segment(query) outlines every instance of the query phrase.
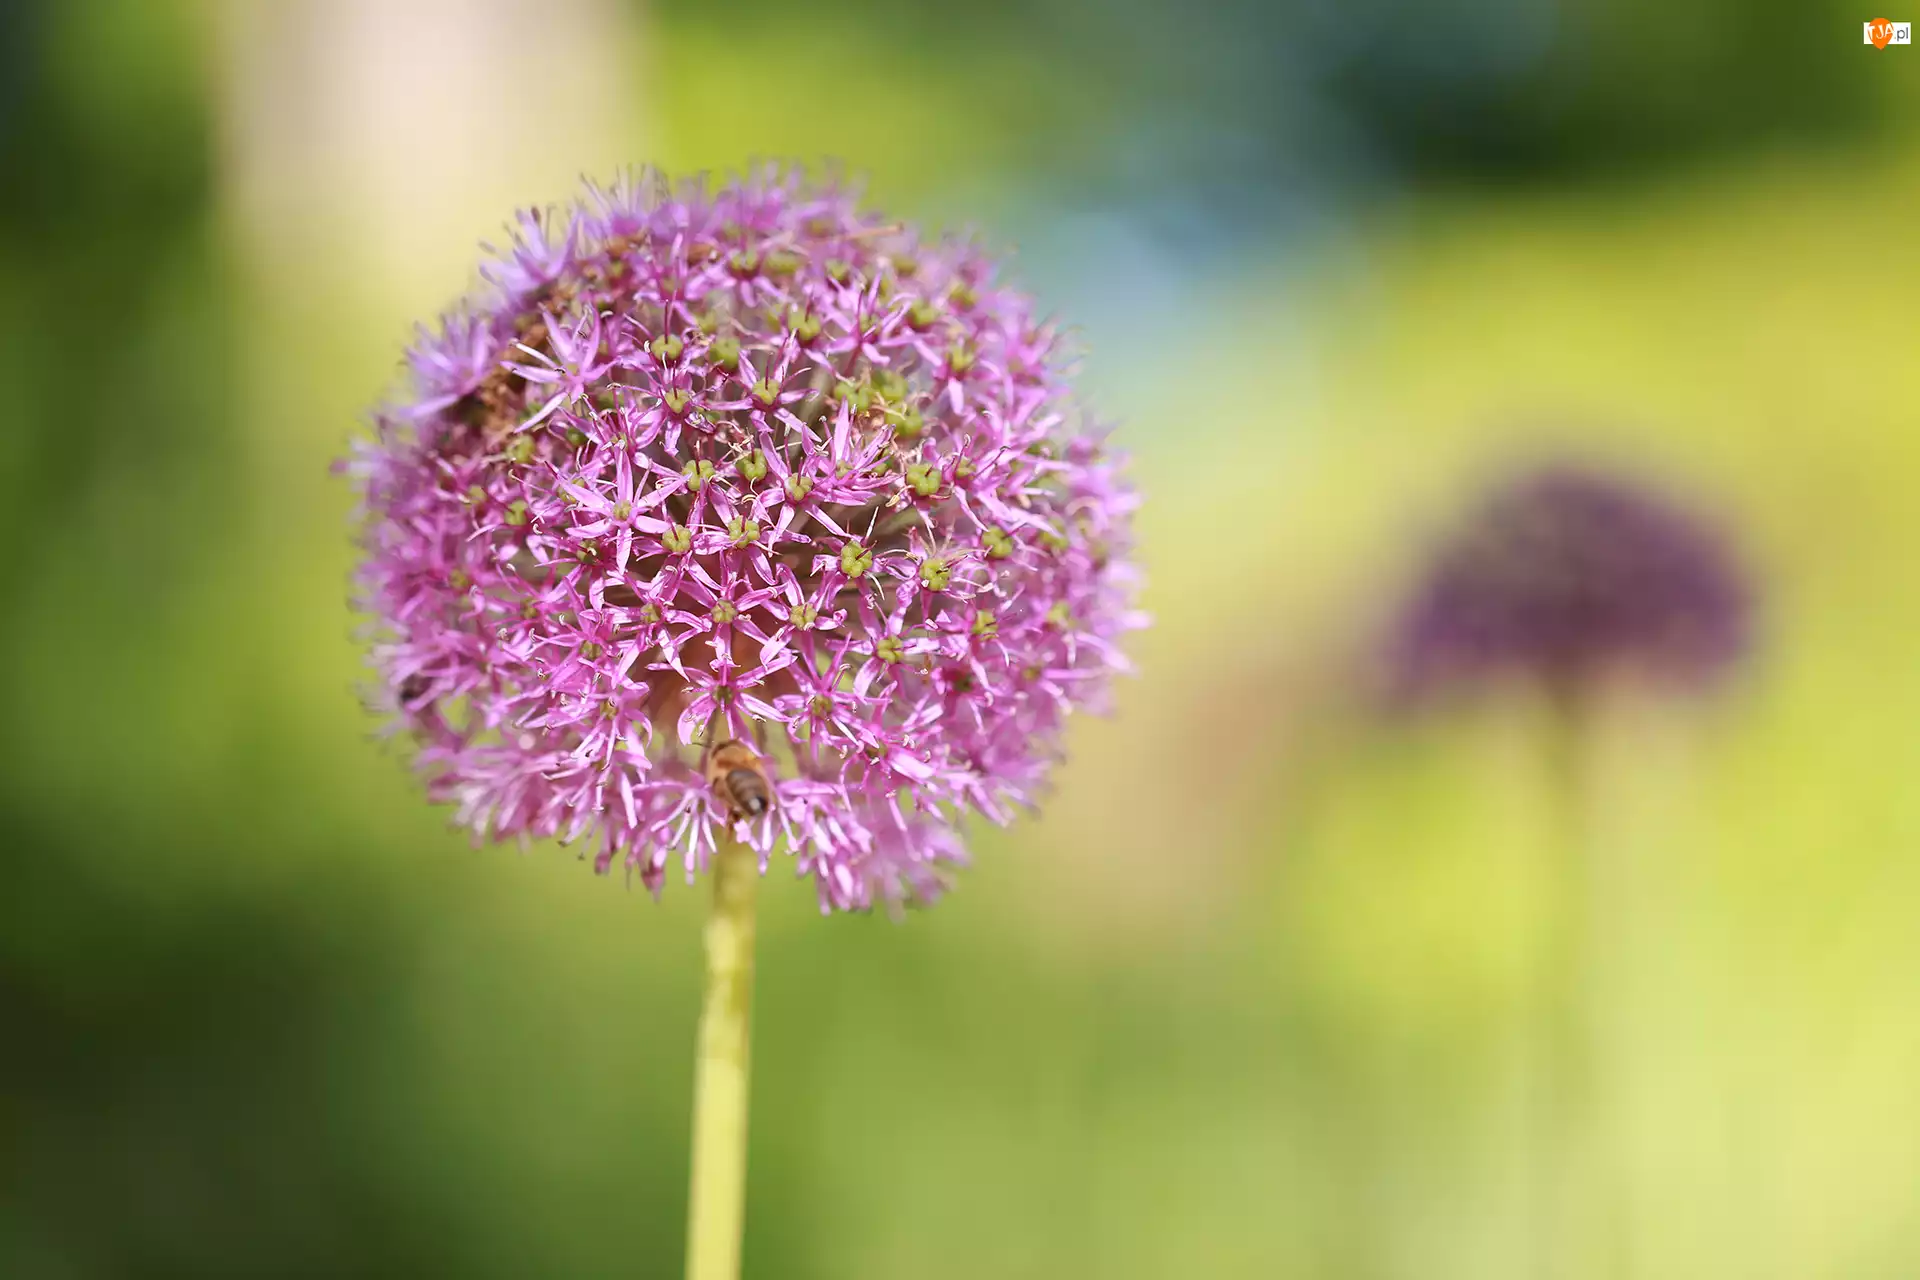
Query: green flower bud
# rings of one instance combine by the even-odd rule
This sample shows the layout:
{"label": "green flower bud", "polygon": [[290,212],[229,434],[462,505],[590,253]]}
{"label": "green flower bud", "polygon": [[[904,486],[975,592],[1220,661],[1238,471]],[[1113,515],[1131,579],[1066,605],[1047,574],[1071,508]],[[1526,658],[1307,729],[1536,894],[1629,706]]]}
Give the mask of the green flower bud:
{"label": "green flower bud", "polygon": [[737,371],[739,366],[740,344],[736,338],[729,336],[716,339],[708,348],[708,357],[713,364],[729,372]]}
{"label": "green flower bud", "polygon": [[810,343],[818,337],[822,329],[822,320],[810,312],[795,308],[788,313],[787,326],[798,342],[804,345]]}
{"label": "green flower bud", "polygon": [[787,478],[784,484],[785,491],[789,499],[796,502],[803,500],[809,495],[814,486],[813,478],[799,473],[792,473]]}
{"label": "green flower bud", "polygon": [[950,582],[952,570],[950,565],[944,558],[932,557],[922,563],[919,570],[919,579],[925,587],[935,591],[944,591]]}
{"label": "green flower bud", "polygon": [[715,475],[715,467],[710,459],[691,459],[683,466],[682,473],[687,480],[689,489],[696,492],[703,488]]}
{"label": "green flower bud", "polygon": [[717,625],[726,625],[732,623],[738,615],[737,607],[729,600],[722,599],[714,604],[710,612],[710,618]]}
{"label": "green flower bud", "polygon": [[861,578],[872,568],[873,552],[856,541],[850,541],[842,547],[840,555],[840,567],[843,574],[849,578]]}
{"label": "green flower bud", "polygon": [[873,386],[864,380],[858,382],[842,379],[836,383],[834,390],[834,398],[848,402],[856,413],[865,413],[871,405],[873,393]]}
{"label": "green flower bud", "polygon": [[683,525],[673,523],[662,536],[662,543],[666,550],[675,554],[684,554],[692,548],[692,534],[690,529]]}
{"label": "green flower bud", "polygon": [[757,450],[740,459],[737,466],[740,476],[749,483],[756,483],[764,478],[768,471],[768,463],[764,454]]}
{"label": "green flower bud", "polygon": [[984,531],[981,539],[989,557],[996,559],[1006,559],[1012,555],[1015,547],[1014,541],[1005,530],[997,527],[990,527]]}
{"label": "green flower bud", "polygon": [[939,469],[932,463],[919,462],[908,465],[905,474],[907,483],[920,497],[932,497],[941,486],[942,480]]}
{"label": "green flower bud", "polygon": [[649,345],[649,349],[654,356],[664,362],[670,364],[677,361],[683,352],[684,346],[683,340],[676,334],[668,333],[655,338]]}
{"label": "green flower bud", "polygon": [[912,405],[902,409],[888,411],[886,418],[895,436],[902,440],[914,440],[925,432],[926,424],[922,410]]}

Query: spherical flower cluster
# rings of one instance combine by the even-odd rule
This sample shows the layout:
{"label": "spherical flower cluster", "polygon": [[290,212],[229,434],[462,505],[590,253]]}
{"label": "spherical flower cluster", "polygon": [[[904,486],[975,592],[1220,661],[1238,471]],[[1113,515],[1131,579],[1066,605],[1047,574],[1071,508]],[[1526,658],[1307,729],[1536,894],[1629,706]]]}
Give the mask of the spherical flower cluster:
{"label": "spherical flower cluster", "polygon": [[[638,173],[560,213],[521,215],[510,246],[481,271],[488,286],[415,342],[408,394],[375,415],[375,433],[347,464],[365,499],[359,604],[373,616],[382,698],[414,737],[431,792],[479,837],[591,838],[601,871],[620,861],[656,890],[675,857],[691,879],[729,834],[767,857],[783,841],[829,910],[931,898],[964,855],[955,824],[969,810],[1003,823],[1043,785],[1070,711],[1099,701],[1110,674],[1125,667],[1115,641],[1138,622],[1128,550],[1133,494],[1070,396],[1060,336],[967,243],[921,243],[911,230],[859,212],[852,194],[770,168],[717,191]],[[765,798],[745,805],[709,762],[717,749],[764,782]]]}
{"label": "spherical flower cluster", "polygon": [[1419,696],[1503,674],[1533,677],[1557,692],[1569,692],[1609,672],[1628,669],[1679,684],[1696,684],[1725,670],[1749,643],[1749,598],[1743,575],[1717,533],[1689,512],[1633,484],[1598,471],[1559,465],[1522,476],[1494,489],[1439,548],[1391,634],[1391,665],[1398,690]]}

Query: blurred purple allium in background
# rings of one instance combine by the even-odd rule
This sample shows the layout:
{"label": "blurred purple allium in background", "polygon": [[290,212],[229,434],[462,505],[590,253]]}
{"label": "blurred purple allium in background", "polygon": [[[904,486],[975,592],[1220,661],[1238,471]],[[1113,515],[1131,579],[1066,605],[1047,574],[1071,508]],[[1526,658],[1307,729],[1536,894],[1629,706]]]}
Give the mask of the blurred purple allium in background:
{"label": "blurred purple allium in background", "polygon": [[1437,548],[1389,633],[1389,672],[1395,694],[1415,700],[1499,676],[1529,677],[1564,695],[1616,670],[1638,672],[1669,683],[1694,686],[1720,674],[1745,652],[1750,640],[1750,597],[1742,571],[1718,532],[1695,514],[1634,482],[1593,469],[1563,464],[1526,474],[1492,489]]}
{"label": "blurred purple allium in background", "polygon": [[[365,498],[359,604],[373,616],[382,700],[416,739],[431,792],[479,837],[593,837],[599,870],[621,862],[657,890],[673,857],[693,876],[729,831],[766,858],[783,839],[829,909],[933,897],[964,853],[954,825],[970,809],[1002,823],[1041,789],[1071,710],[1100,703],[1124,630],[1141,625],[1128,551],[1134,494],[1071,395],[1060,338],[968,243],[921,243],[914,231],[856,211],[854,194],[771,167],[716,192],[637,173],[563,214],[522,214],[511,245],[481,271],[488,286],[415,342],[410,392],[375,415],[376,432],[347,465]],[[701,769],[703,752],[728,741],[749,745],[769,778],[772,804],[746,817],[730,812]]]}

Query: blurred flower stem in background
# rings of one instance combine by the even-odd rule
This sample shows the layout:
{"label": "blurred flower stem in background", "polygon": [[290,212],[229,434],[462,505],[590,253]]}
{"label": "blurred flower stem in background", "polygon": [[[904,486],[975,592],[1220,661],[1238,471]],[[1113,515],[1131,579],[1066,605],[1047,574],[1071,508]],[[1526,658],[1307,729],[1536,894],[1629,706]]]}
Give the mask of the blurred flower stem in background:
{"label": "blurred flower stem in background", "polygon": [[1544,727],[1553,827],[1562,845],[1545,883],[1552,888],[1536,1025],[1540,1039],[1533,1073],[1532,1169],[1537,1198],[1533,1221],[1534,1274],[1569,1279],[1586,1274],[1622,1278],[1631,1275],[1626,1254],[1630,1225],[1624,1220],[1605,1089],[1609,1017],[1606,958],[1621,935],[1608,927],[1619,907],[1605,847],[1602,725],[1604,690],[1570,683],[1553,690]]}
{"label": "blurred flower stem in background", "polygon": [[689,1280],[732,1280],[739,1275],[744,1206],[750,1079],[750,1029],[759,866],[756,854],[743,843],[727,840],[715,858],[713,907],[704,934],[707,970],[696,1065],[686,1274]]}
{"label": "blurred flower stem in background", "polygon": [[[1583,681],[1550,685],[1538,722],[1548,818],[1545,917],[1532,1027],[1534,1039],[1528,1073],[1531,1274],[1574,1280],[1629,1280],[1645,1271],[1634,1163],[1640,1121],[1633,1069],[1635,1038],[1644,1034],[1634,1010],[1639,974],[1657,973],[1660,958],[1634,954],[1648,941],[1636,925],[1647,904],[1626,813],[1634,808],[1632,751],[1645,752],[1662,709],[1634,679],[1595,673]],[[1677,759],[1665,765],[1686,772]]]}

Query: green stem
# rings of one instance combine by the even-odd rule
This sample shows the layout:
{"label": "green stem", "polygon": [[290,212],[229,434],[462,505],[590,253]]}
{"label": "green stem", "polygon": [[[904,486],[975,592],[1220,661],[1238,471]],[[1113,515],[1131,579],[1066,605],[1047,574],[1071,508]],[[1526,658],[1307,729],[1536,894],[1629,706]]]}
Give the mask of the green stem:
{"label": "green stem", "polygon": [[1548,761],[1557,840],[1548,871],[1550,918],[1544,955],[1536,1123],[1537,1177],[1543,1192],[1533,1273],[1542,1280],[1578,1280],[1587,1273],[1589,1239],[1585,1227],[1587,1189],[1581,1176],[1589,1062],[1583,1020],[1589,945],[1584,888],[1589,869],[1591,837],[1584,768],[1588,729],[1585,701],[1568,698],[1555,701],[1549,730]]}
{"label": "green stem", "polygon": [[739,1274],[745,1188],[751,1003],[756,892],[760,876],[756,854],[730,839],[720,847],[713,864],[715,897],[704,935],[707,971],[696,1068],[686,1280],[735,1280]]}
{"label": "green stem", "polygon": [[1599,690],[1567,690],[1555,699],[1549,754],[1562,847],[1552,872],[1554,917],[1546,960],[1542,1060],[1545,1076],[1537,1125],[1542,1146],[1539,1173],[1547,1190],[1536,1273],[1544,1277],[1624,1276],[1619,1195],[1613,1174],[1606,1073],[1609,943],[1616,935],[1609,855],[1601,831]]}

